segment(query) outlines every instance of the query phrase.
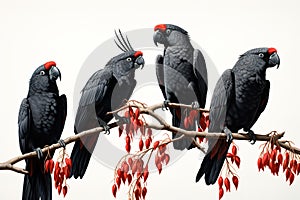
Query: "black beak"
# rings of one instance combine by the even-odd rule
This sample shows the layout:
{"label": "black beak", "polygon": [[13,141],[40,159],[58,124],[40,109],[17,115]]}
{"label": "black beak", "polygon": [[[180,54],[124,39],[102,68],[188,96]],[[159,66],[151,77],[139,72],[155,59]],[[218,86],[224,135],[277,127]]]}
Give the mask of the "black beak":
{"label": "black beak", "polygon": [[61,79],[61,74],[59,70],[56,66],[52,66],[49,71],[49,76],[51,80],[56,81],[59,76],[60,81]]}
{"label": "black beak", "polygon": [[161,32],[158,30],[154,32],[153,39],[155,45],[158,46],[158,43],[163,44],[166,46],[167,45],[167,41],[165,37],[162,32]]}
{"label": "black beak", "polygon": [[269,66],[272,67],[276,66],[277,64],[277,70],[279,67],[280,63],[280,59],[277,53],[275,52],[270,56],[269,61]]}
{"label": "black beak", "polygon": [[136,68],[142,67],[140,68],[143,69],[145,63],[143,58],[144,57],[140,56],[135,60],[134,66],[135,65]]}

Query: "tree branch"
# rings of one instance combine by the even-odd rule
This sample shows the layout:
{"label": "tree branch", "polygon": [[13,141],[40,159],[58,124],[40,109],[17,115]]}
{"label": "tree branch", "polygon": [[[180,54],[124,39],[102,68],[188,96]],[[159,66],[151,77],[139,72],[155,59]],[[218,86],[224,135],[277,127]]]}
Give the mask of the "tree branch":
{"label": "tree branch", "polygon": [[[146,106],[146,105],[136,101],[128,101],[126,105],[114,111],[107,113],[110,114],[114,114],[129,108],[130,107],[134,107],[140,109],[140,113],[148,115],[152,117],[157,120],[159,124],[147,124],[146,122],[146,127],[158,130],[164,130],[172,132],[176,132],[182,134],[186,137],[193,137],[221,139],[226,139],[226,133],[209,133],[205,132],[189,131],[173,126],[169,124],[160,116],[153,111],[162,108],[163,104],[161,103],[150,106]],[[273,131],[268,134],[255,134],[257,141],[273,141],[277,144],[283,148],[292,152],[300,155],[300,149],[291,145],[291,142],[287,141],[279,140],[284,136],[285,132],[279,133]],[[37,153],[34,151],[13,158],[6,161],[7,162],[0,163],[0,170],[10,170],[18,173],[25,174],[30,173],[26,170],[13,165],[25,159],[36,157]],[[67,145],[76,141],[80,140],[81,137],[99,133],[105,130],[103,127],[98,127],[96,128],[90,129],[64,139],[65,144]],[[250,140],[250,138],[247,134],[237,133],[232,134],[234,140]],[[62,146],[58,143],[42,148],[42,152],[45,153],[49,151],[54,151]],[[177,104],[173,103],[169,103],[167,107],[193,109],[191,105]],[[108,125],[111,129],[116,127],[120,125],[117,121]],[[200,109],[194,109],[202,112],[210,112],[204,109],[198,108]],[[277,134],[270,134],[275,133]]]}

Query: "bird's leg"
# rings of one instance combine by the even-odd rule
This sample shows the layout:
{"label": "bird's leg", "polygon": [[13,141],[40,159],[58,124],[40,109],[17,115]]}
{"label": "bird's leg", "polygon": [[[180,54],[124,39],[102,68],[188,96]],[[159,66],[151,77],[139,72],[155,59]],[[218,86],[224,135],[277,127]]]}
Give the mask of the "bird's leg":
{"label": "bird's leg", "polygon": [[65,140],[60,139],[58,142],[62,148],[63,147],[65,150],[66,144],[64,141]]}
{"label": "bird's leg", "polygon": [[246,131],[249,136],[250,140],[248,141],[252,143],[250,144],[255,144],[256,140],[256,137],[254,132],[250,129],[248,130],[249,129],[244,129],[244,131]]}
{"label": "bird's leg", "polygon": [[38,147],[39,148],[34,149],[34,150],[37,154],[38,159],[41,160],[43,158],[43,154],[42,149]]}
{"label": "bird's leg", "polygon": [[227,137],[226,138],[226,142],[230,143],[228,142],[232,142],[233,139],[232,132],[225,126],[223,130]]}
{"label": "bird's leg", "polygon": [[110,128],[107,124],[107,123],[102,120],[103,119],[97,118],[98,120],[99,126],[100,124],[101,128],[102,126],[105,132],[103,133],[109,135],[110,133]]}
{"label": "bird's leg", "polygon": [[168,105],[169,107],[170,99],[169,101],[168,99],[164,101],[162,106],[162,110],[168,110]]}

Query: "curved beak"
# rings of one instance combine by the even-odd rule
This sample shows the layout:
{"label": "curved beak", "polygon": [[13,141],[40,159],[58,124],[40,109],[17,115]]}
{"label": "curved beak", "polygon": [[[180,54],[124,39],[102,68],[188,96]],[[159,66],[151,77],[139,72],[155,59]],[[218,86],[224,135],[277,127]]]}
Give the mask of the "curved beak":
{"label": "curved beak", "polygon": [[137,68],[141,67],[141,69],[143,69],[145,62],[142,56],[139,56],[135,61],[134,66]]}
{"label": "curved beak", "polygon": [[56,81],[59,76],[60,81],[61,79],[61,75],[60,71],[56,66],[52,66],[49,71],[49,76],[51,80]]}
{"label": "curved beak", "polygon": [[163,44],[166,46],[167,46],[167,41],[165,37],[161,31],[157,30],[154,32],[153,39],[154,43],[157,47],[158,45],[158,43]]}
{"label": "curved beak", "polygon": [[276,66],[277,64],[277,70],[279,67],[280,63],[280,59],[277,53],[275,52],[270,56],[269,61],[269,66],[272,67]]}

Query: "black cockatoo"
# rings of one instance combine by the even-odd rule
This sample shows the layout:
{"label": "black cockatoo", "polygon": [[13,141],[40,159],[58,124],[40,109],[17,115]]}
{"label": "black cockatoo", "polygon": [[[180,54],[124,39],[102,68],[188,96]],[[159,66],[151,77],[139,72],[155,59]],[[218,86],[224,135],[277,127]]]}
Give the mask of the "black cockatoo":
{"label": "black cockatoo", "polygon": [[[155,44],[159,43],[164,45],[164,55],[158,55],[156,61],[156,73],[159,85],[165,99],[165,105],[166,107],[168,102],[176,103],[191,104],[196,107],[204,108],[205,107],[207,92],[207,72],[205,60],[200,50],[193,48],[187,31],[175,25],[167,24],[162,24],[155,26],[153,39]],[[188,111],[184,114],[183,109],[178,109],[170,108],[172,116],[172,125],[178,127],[184,128],[184,118],[189,115]],[[174,148],[180,150],[193,148],[194,146],[192,138],[185,138],[173,143]],[[198,122],[190,125],[189,130],[195,130],[199,120],[195,120]],[[172,137],[176,138],[181,135],[177,133],[172,133]]]}
{"label": "black cockatoo", "polygon": [[[38,158],[26,159],[26,169],[30,173],[24,177],[22,200],[52,200],[52,186],[50,173],[44,173],[44,158],[41,150],[44,146],[59,142],[60,139],[64,126],[67,113],[67,102],[65,94],[59,96],[59,91],[56,82],[57,78],[61,77],[60,71],[56,66],[55,62],[51,61],[38,67],[34,72],[30,80],[29,87],[28,97],[23,99],[20,107],[18,119],[19,133],[19,140],[20,148],[22,153],[28,153],[34,150],[38,152]],[[52,152],[50,156],[53,156],[54,152]]]}
{"label": "black cockatoo", "polygon": [[[121,106],[123,101],[130,98],[136,85],[135,74],[135,70],[140,67],[142,68],[144,65],[143,53],[140,51],[135,51],[132,47],[127,37],[126,36],[126,41],[120,30],[120,37],[116,32],[116,36],[119,42],[115,41],[116,45],[124,52],[114,57],[106,64],[104,68],[97,71],[90,77],[83,89],[76,115],[74,130],[75,134],[79,133],[86,130],[101,126],[105,127],[107,129],[107,124],[114,116],[110,114],[109,116],[107,112],[111,111]],[[72,165],[71,174],[74,178],[83,177],[90,161],[91,154],[93,151],[97,142],[99,134],[81,138],[81,141],[77,141],[74,146],[71,155]],[[120,119],[117,115],[115,117]]]}
{"label": "black cockatoo", "polygon": [[257,48],[248,51],[241,56],[233,68],[225,71],[217,82],[212,98],[210,109],[210,123],[208,132],[224,132],[227,136],[227,140],[208,139],[208,151],[203,160],[200,168],[196,177],[196,183],[205,173],[205,181],[207,185],[215,183],[222,168],[227,152],[232,140],[232,132],[238,132],[241,128],[248,133],[254,144],[255,140],[255,136],[251,128],[265,109],[269,96],[270,82],[266,78],[266,69],[275,66],[279,67],[280,61],[276,48]]}

